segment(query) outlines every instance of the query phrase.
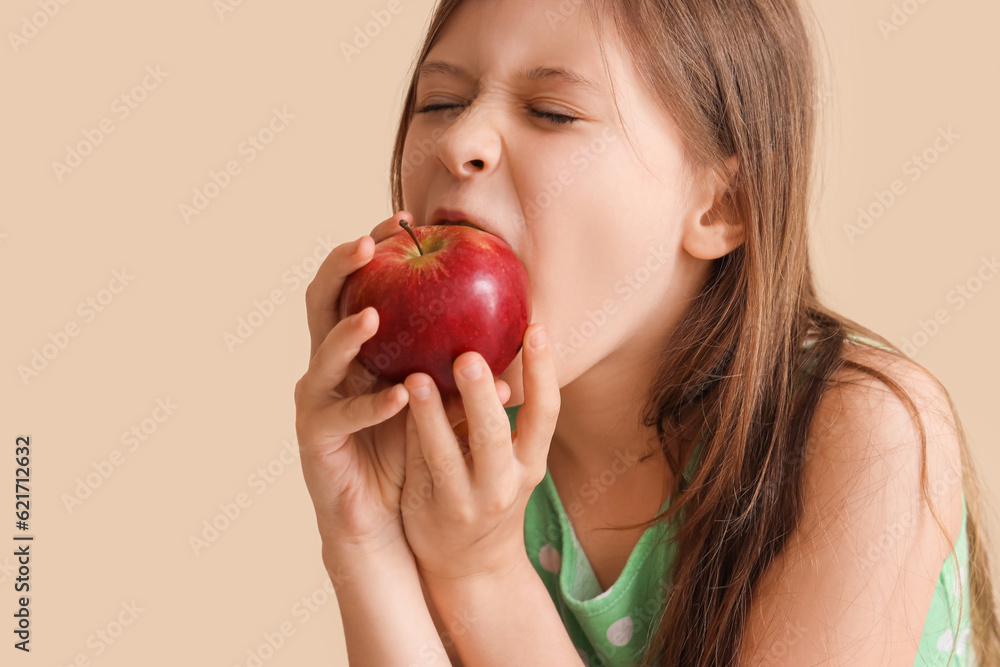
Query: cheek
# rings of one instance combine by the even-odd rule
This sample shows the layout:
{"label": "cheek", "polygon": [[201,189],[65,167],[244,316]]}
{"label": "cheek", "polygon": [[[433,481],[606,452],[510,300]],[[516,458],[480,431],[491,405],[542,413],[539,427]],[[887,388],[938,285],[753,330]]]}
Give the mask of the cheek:
{"label": "cheek", "polygon": [[[560,379],[566,383],[590,362],[589,350],[594,340],[607,334],[606,328],[610,321],[599,314],[602,302],[614,297],[615,268],[604,263],[602,253],[596,253],[587,240],[587,231],[574,232],[549,228],[546,234],[533,234],[529,254],[524,258],[531,285],[531,323],[539,322],[547,328],[552,343],[551,348]],[[513,372],[511,381],[512,391],[516,391],[515,384],[520,381],[519,372]],[[517,369],[518,356],[512,366]]]}
{"label": "cheek", "polygon": [[635,201],[619,197],[613,189],[600,188],[600,195],[567,189],[557,211],[555,205],[547,212],[543,222],[533,230],[525,257],[532,293],[532,320],[546,324],[554,342],[553,351],[562,370],[561,376],[567,382],[633,335],[670,291],[677,239],[667,207],[658,207],[641,198]]}
{"label": "cheek", "polygon": [[411,127],[405,139],[401,159],[400,171],[404,197],[408,206],[412,205],[410,196],[425,190],[427,185],[431,165],[434,160],[434,141],[425,133]]}

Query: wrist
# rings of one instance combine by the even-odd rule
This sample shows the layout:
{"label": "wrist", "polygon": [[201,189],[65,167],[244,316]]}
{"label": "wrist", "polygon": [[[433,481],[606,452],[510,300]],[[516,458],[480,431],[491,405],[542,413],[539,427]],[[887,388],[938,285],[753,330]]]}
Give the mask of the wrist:
{"label": "wrist", "polygon": [[367,572],[389,563],[407,565],[416,569],[414,558],[402,530],[395,531],[390,529],[364,538],[327,536],[323,539],[322,558],[324,565],[331,577],[336,573],[340,576],[356,571]]}
{"label": "wrist", "polygon": [[447,652],[437,631],[421,586],[414,556],[404,540],[386,539],[374,541],[358,541],[328,540],[324,542],[324,561],[334,587],[347,647],[348,662],[352,665],[447,665]]}
{"label": "wrist", "polygon": [[579,665],[579,654],[571,639],[555,602],[525,553],[523,558],[496,572],[458,578],[431,577],[431,581],[425,581],[429,596],[442,619],[453,619],[449,636],[465,663],[471,665]]}
{"label": "wrist", "polygon": [[439,576],[418,567],[420,574],[436,603],[446,604],[454,600],[463,600],[488,599],[495,590],[516,590],[531,578],[538,578],[526,553],[524,557],[514,561],[502,569],[488,572],[481,572],[457,577]]}

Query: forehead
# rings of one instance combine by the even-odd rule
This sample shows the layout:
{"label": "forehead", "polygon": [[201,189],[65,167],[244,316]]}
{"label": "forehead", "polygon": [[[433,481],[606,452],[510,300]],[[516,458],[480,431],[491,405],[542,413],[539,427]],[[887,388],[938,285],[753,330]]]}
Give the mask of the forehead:
{"label": "forehead", "polygon": [[[607,94],[607,88],[597,79],[592,78],[575,69],[561,66],[531,65],[518,68],[511,78],[516,82],[528,82],[547,81],[581,89],[599,95]],[[471,84],[477,83],[477,77],[467,68],[457,62],[442,60],[425,60],[418,69],[418,81],[438,76],[445,77]]]}
{"label": "forehead", "polygon": [[[449,17],[417,72],[418,81],[448,79],[475,85],[484,80],[494,79],[514,83],[542,82],[579,89],[592,94],[610,95],[611,87],[590,13],[583,3],[552,0],[467,0],[458,5]],[[604,25],[605,56],[616,79],[621,76],[620,55],[610,36],[609,27]]]}

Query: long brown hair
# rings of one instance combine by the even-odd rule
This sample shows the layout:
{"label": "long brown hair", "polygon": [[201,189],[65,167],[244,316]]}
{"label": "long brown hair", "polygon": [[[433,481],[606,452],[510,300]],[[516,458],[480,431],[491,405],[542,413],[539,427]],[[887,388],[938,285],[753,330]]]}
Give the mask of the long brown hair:
{"label": "long brown hair", "polygon": [[[618,35],[641,78],[680,129],[690,168],[715,167],[734,154],[739,162],[727,201],[745,228],[745,243],[715,262],[711,276],[666,344],[641,417],[643,426],[655,427],[676,480],[668,510],[645,526],[682,517],[675,539],[677,557],[665,579],[666,601],[641,663],[683,667],[737,665],[753,589],[797,525],[802,514],[802,466],[809,427],[822,394],[848,370],[863,372],[886,384],[907,407],[921,429],[923,464],[926,460],[926,440],[917,407],[902,386],[880,370],[845,358],[842,342],[849,333],[869,337],[905,357],[885,338],[824,306],[817,295],[808,252],[808,214],[814,159],[817,90],[816,63],[798,0],[615,0],[582,0],[600,34],[603,16],[611,15]],[[979,525],[979,485],[962,425],[950,396],[944,388],[960,439],[969,546],[973,647],[981,664],[1000,664],[1000,627],[996,617],[985,538]],[[399,125],[391,163],[391,194],[394,211],[403,210],[402,177],[415,165],[403,165],[403,146],[415,106],[416,80],[414,69]],[[416,63],[421,64],[459,0],[439,0]],[[699,467],[692,481],[680,474],[697,450]],[[929,502],[926,465],[921,465],[921,492]],[[815,339],[806,360],[800,344],[808,337]],[[931,502],[933,516],[945,537],[946,531]]]}

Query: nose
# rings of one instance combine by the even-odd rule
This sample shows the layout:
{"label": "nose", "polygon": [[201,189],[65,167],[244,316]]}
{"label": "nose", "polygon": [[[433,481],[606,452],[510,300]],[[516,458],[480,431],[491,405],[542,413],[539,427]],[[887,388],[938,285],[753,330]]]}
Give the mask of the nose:
{"label": "nose", "polygon": [[456,118],[439,138],[436,147],[436,159],[456,177],[465,178],[494,170],[499,162],[501,150],[501,139],[489,116],[481,106],[472,105]]}

